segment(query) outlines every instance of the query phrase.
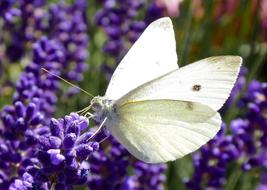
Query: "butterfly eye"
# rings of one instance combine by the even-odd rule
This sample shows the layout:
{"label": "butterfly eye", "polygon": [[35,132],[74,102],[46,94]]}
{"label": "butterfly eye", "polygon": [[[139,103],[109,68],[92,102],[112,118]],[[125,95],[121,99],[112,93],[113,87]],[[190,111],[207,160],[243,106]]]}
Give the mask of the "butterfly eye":
{"label": "butterfly eye", "polygon": [[96,97],[92,99],[91,102],[92,109],[95,111],[99,110],[101,107],[101,100],[97,97]]}
{"label": "butterfly eye", "polygon": [[100,102],[96,101],[94,102],[92,102],[92,109],[95,111],[99,110],[101,107],[101,106]]}

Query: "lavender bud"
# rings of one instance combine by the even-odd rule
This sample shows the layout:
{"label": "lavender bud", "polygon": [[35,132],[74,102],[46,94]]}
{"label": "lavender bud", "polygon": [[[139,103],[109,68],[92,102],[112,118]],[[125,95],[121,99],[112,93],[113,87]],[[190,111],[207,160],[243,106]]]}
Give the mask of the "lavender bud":
{"label": "lavender bud", "polygon": [[90,145],[86,144],[80,144],[82,145],[78,145],[75,150],[76,150],[78,159],[83,160],[84,160],[88,157],[91,152],[93,152],[93,149]]}
{"label": "lavender bud", "polygon": [[80,127],[78,122],[80,121],[73,121],[75,122],[71,122],[71,123],[68,128],[67,127],[66,133],[73,133],[77,136],[79,136],[80,132]]}
{"label": "lavender bud", "polygon": [[69,149],[73,148],[76,140],[76,135],[73,133],[70,133],[66,134],[66,135],[63,141],[63,145],[64,149]]}
{"label": "lavender bud", "polygon": [[34,125],[35,126],[39,124],[43,121],[44,117],[41,113],[37,112],[39,113],[36,113],[36,114],[31,121],[31,125]]}
{"label": "lavender bud", "polygon": [[15,107],[16,113],[18,117],[23,117],[24,115],[24,113],[25,109],[23,104],[21,103],[23,102],[18,101],[17,102],[16,101],[14,105]]}
{"label": "lavender bud", "polygon": [[55,149],[60,148],[61,144],[61,142],[62,142],[60,138],[55,136],[51,136],[50,138],[49,136],[49,140],[51,148]]}
{"label": "lavender bud", "polygon": [[58,149],[49,149],[47,152],[50,156],[51,163],[54,165],[58,165],[62,163],[65,159],[65,158],[64,156],[60,154],[60,150]]}
{"label": "lavender bud", "polygon": [[25,120],[28,121],[32,118],[35,112],[36,108],[35,104],[34,103],[30,103],[26,109],[26,111]]}
{"label": "lavender bud", "polygon": [[82,144],[87,143],[90,137],[92,136],[93,132],[89,132],[91,131],[83,133],[79,138],[78,138],[76,143],[78,144]]}
{"label": "lavender bud", "polygon": [[26,127],[25,123],[24,118],[18,118],[16,122],[16,126],[18,130],[24,131],[26,128]]}
{"label": "lavender bud", "polygon": [[62,139],[64,136],[64,132],[63,127],[59,121],[53,118],[52,117],[50,124],[51,134],[54,136],[56,136]]}

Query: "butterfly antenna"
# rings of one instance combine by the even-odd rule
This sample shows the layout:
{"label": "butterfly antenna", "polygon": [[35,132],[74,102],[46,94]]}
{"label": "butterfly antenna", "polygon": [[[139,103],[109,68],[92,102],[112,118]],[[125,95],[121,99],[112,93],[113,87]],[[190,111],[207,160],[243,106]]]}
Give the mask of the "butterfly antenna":
{"label": "butterfly antenna", "polygon": [[42,70],[53,76],[54,76],[59,79],[72,86],[80,90],[86,94],[92,97],[95,97],[93,95],[81,88],[75,85],[59,76],[50,72],[44,68],[41,68]]}

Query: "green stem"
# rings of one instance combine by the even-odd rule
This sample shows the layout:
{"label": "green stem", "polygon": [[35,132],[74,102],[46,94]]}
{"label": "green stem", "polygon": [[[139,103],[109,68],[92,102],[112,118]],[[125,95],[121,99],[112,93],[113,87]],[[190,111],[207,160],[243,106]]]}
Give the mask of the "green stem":
{"label": "green stem", "polygon": [[191,0],[187,3],[189,3],[188,12],[186,16],[185,25],[184,35],[184,39],[181,48],[179,57],[179,64],[180,66],[184,65],[186,61],[186,57],[189,47],[189,45],[191,37],[191,33],[193,14],[193,3],[191,3]]}
{"label": "green stem", "polygon": [[230,176],[227,184],[225,188],[225,190],[234,190],[239,188],[236,188],[237,183],[242,173],[243,172],[239,169],[236,170],[238,171],[234,170]]}
{"label": "green stem", "polygon": [[[266,60],[267,50],[267,44],[263,44],[259,46],[263,46],[264,47],[260,47],[260,53],[258,54],[261,54],[256,57],[259,58],[255,60],[253,66],[250,71],[249,73],[248,80],[249,81],[251,81],[254,77],[255,79],[256,74],[260,71],[264,63],[265,58]],[[250,61],[253,62],[253,60]]]}

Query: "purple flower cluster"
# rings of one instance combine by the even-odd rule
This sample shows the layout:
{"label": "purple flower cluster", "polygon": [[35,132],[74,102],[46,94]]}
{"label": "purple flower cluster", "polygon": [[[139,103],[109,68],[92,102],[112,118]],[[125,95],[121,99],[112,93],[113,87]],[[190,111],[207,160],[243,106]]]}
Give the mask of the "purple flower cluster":
{"label": "purple flower cluster", "polygon": [[13,15],[13,17],[17,16],[20,22],[4,22],[3,31],[5,34],[5,39],[2,39],[5,43],[7,45],[5,54],[7,58],[13,62],[19,61],[23,56],[27,49],[31,50],[32,44],[40,39],[44,35],[45,35],[54,40],[61,45],[66,59],[61,62],[62,70],[62,76],[69,80],[80,81],[83,79],[82,74],[87,68],[86,60],[88,57],[88,52],[87,48],[89,41],[87,33],[87,28],[85,11],[87,6],[85,0],[76,1],[74,5],[68,6],[63,3],[49,5],[49,10],[43,8],[47,2],[44,0],[37,0],[27,1],[21,0],[13,3],[9,2],[4,3],[3,10],[5,7],[6,12]]}
{"label": "purple flower cluster", "polygon": [[[255,80],[250,83],[246,92],[238,104],[243,108],[245,113],[244,118],[239,118],[232,121],[230,125],[231,134],[225,134],[225,128],[224,126],[223,131],[219,132],[217,136],[206,145],[202,147],[198,153],[193,156],[195,172],[192,178],[186,182],[187,187],[191,189],[202,189],[209,188],[222,189],[226,183],[226,176],[227,166],[234,161],[240,160],[242,171],[247,171],[257,167],[267,169],[267,156],[266,152],[267,148],[267,119],[266,115],[267,105],[267,84]],[[264,172],[263,177],[264,179],[265,173]]]}
{"label": "purple flower cluster", "polygon": [[73,6],[67,6],[63,4],[55,4],[51,5],[49,13],[50,13],[50,18],[49,23],[52,28],[50,31],[51,35],[64,47],[64,53],[66,57],[65,61],[62,64],[61,71],[62,69],[62,76],[68,80],[72,80],[76,82],[81,81],[83,78],[82,74],[87,68],[86,60],[87,60],[89,54],[87,48],[89,42],[89,38],[87,32],[87,27],[85,14],[86,6],[86,0],[77,0]]}
{"label": "purple flower cluster", "polygon": [[[9,190],[23,190],[34,189],[34,180],[33,178],[29,173],[25,172],[22,177],[22,179],[17,179],[10,185]],[[49,189],[46,187],[44,188],[44,185],[43,188],[45,189]]]}
{"label": "purple flower cluster", "polygon": [[[50,26],[48,31],[46,27],[40,27],[43,19],[48,21],[48,13],[46,9],[40,8],[44,5],[45,1],[25,1],[21,0],[16,2],[18,4],[10,4],[6,11],[16,5],[21,12],[21,18],[20,27],[7,26],[11,36],[15,47],[22,47],[25,51],[24,42],[31,43],[30,49],[32,52],[32,62],[26,66],[19,79],[16,85],[16,90],[13,98],[14,102],[12,106],[6,106],[0,114],[0,189],[7,189],[10,183],[14,182],[10,188],[15,187],[22,184],[28,184],[31,179],[29,175],[33,177],[34,181],[39,180],[34,173],[29,167],[40,164],[40,160],[37,157],[37,148],[40,144],[39,140],[49,134],[49,129],[48,124],[52,115],[55,111],[55,106],[60,85],[58,79],[51,75],[42,72],[41,68],[45,68],[52,73],[61,76],[66,76],[70,79],[81,80],[81,75],[85,68],[85,60],[87,57],[87,50],[88,38],[85,36],[87,28],[85,22],[83,1],[77,1],[73,6],[58,5],[58,13],[61,11],[61,14],[49,13],[53,16],[54,27]],[[20,60],[23,53],[17,52],[12,47],[13,42],[12,40],[10,44],[6,42],[7,47],[6,50],[10,49],[14,56],[7,53],[4,54],[13,59]],[[49,151],[55,162],[57,158],[65,161],[70,158],[59,153],[57,149]],[[76,164],[80,165],[80,160],[84,157],[80,154],[85,154],[83,148],[79,146],[74,152],[79,160]],[[76,168],[81,176],[87,176],[88,171],[81,168]],[[25,34],[41,34],[47,32],[50,39],[36,35],[33,36]],[[64,21],[67,26],[68,22],[73,24],[65,31]],[[82,183],[78,179],[72,183],[74,184]],[[63,21],[64,14],[69,20]],[[82,129],[78,129],[81,131],[73,134],[80,135]],[[40,33],[36,32],[36,27],[40,29]],[[21,27],[28,31],[23,33]],[[37,166],[42,169],[45,165]],[[21,175],[22,179],[15,179]],[[72,120],[77,120],[78,115]],[[95,149],[97,145],[91,145]],[[20,33],[16,33],[18,28]],[[54,143],[60,142],[56,140]],[[64,72],[62,68],[65,68]]]}
{"label": "purple flower cluster", "polygon": [[237,159],[239,155],[239,151],[237,147],[233,144],[233,137],[230,135],[226,135],[226,126],[227,125],[223,124],[221,129],[214,139],[213,139],[207,144],[202,147],[198,153],[194,154],[193,159],[193,163],[195,171],[191,179],[186,181],[186,186],[190,189],[199,190],[208,188],[221,189],[225,185],[226,181],[226,176],[227,166],[233,161]]}
{"label": "purple flower cluster", "polygon": [[122,145],[113,139],[103,142],[98,151],[93,153],[89,159],[91,174],[89,179],[88,186],[92,189],[98,190],[105,189],[121,189],[122,182],[124,181],[127,176],[130,165],[129,155]]}
{"label": "purple flower cluster", "polygon": [[[39,105],[40,99],[36,98],[34,98],[30,104],[26,105],[24,104],[20,101],[16,101],[14,105],[15,106],[9,106],[4,109],[5,112],[2,113],[2,119],[3,123],[6,128],[2,129],[2,134],[6,141],[7,140],[11,140],[9,141],[20,139],[19,143],[17,144],[17,148],[25,149],[26,145],[30,146],[36,143],[32,138],[33,136],[31,135],[40,133],[42,131],[40,127],[44,122],[44,115],[39,110]],[[1,160],[3,161],[7,161],[6,158],[5,160]]]}
{"label": "purple flower cluster", "polygon": [[130,41],[132,42],[136,40],[140,34],[144,29],[146,25],[143,21],[136,21],[135,18],[138,14],[138,10],[144,5],[144,0],[133,1],[125,0],[127,1],[113,0],[105,0],[103,4],[103,8],[98,11],[95,17],[97,24],[103,28],[107,35],[108,39],[105,44],[103,50],[106,53],[111,55],[115,57],[120,57],[127,49],[125,41]]}
{"label": "purple flower cluster", "polygon": [[123,185],[123,189],[136,190],[151,190],[149,189],[158,190],[163,190],[164,188],[163,183],[165,182],[166,178],[165,174],[164,174],[166,170],[166,165],[164,164],[147,164],[141,161],[136,161],[134,164],[134,175],[127,177],[127,179]]}
{"label": "purple flower cluster", "polygon": [[[84,131],[88,128],[89,123],[88,119],[75,113],[71,113],[70,115],[64,117],[64,119],[52,119],[50,126],[51,135],[45,136],[39,138],[39,147],[38,158],[42,166],[40,170],[38,166],[29,169],[29,170],[35,178],[39,178],[40,181],[48,183],[55,183],[55,189],[71,189],[73,185],[78,185],[85,184],[88,179],[89,170],[89,166],[86,161],[89,155],[94,151],[98,150],[99,145],[95,142],[91,142],[90,138],[93,133]],[[53,176],[54,178],[52,182],[50,178]]]}
{"label": "purple flower cluster", "polygon": [[234,141],[238,146],[241,151],[242,149],[242,156],[246,156],[247,158],[241,167],[245,170],[249,170],[254,167],[261,166],[266,167],[266,155],[265,153],[267,149],[267,119],[266,115],[267,105],[267,83],[263,83],[254,80],[249,84],[247,92],[244,97],[241,101],[240,105],[246,110],[245,118],[236,120],[232,122],[233,124],[231,127],[234,137]]}
{"label": "purple flower cluster", "polygon": [[[95,152],[91,155],[89,159],[90,167],[91,172],[88,184],[89,188],[99,190],[103,189],[140,190],[151,190],[149,189],[162,190],[163,188],[163,183],[165,182],[165,178],[166,164],[147,164],[141,161],[138,161],[130,155],[122,145],[118,143],[115,139],[110,136],[109,139],[102,144],[97,152]],[[132,170],[132,173],[129,173],[129,170]],[[100,137],[103,138],[103,136]]]}
{"label": "purple flower cluster", "polygon": [[58,79],[53,76],[46,74],[42,74],[41,68],[44,68],[55,74],[61,75],[58,71],[62,63],[65,59],[65,55],[62,47],[57,42],[53,40],[48,40],[47,38],[43,38],[37,42],[33,46],[33,62],[26,67],[25,72],[21,74],[20,80],[18,82],[16,86],[16,92],[14,96],[14,101],[30,102],[33,98],[38,97],[40,106],[39,105],[39,110],[44,112],[47,116],[55,111],[55,104],[57,100],[56,93],[59,88],[59,83]]}
{"label": "purple flower cluster", "polygon": [[52,186],[56,189],[72,189],[74,185],[81,185],[87,183],[89,171],[89,166],[86,160],[91,153],[97,150],[99,146],[98,143],[90,141],[91,132],[85,132],[89,125],[88,119],[75,113],[71,113],[63,118],[55,119],[52,118],[49,128],[50,134],[44,134],[38,137],[37,141],[38,145],[36,149],[37,150],[32,159],[25,168],[24,172],[21,179],[17,179],[11,184],[9,189],[28,189],[36,187],[38,189],[50,189]]}
{"label": "purple flower cluster", "polygon": [[13,13],[18,11],[18,9],[12,9],[12,7],[15,3],[17,1],[13,0],[4,0],[0,2],[0,17],[2,17],[5,21],[9,22],[7,21],[12,21],[13,19],[14,14]]}
{"label": "purple flower cluster", "polygon": [[41,67],[46,68],[52,72],[58,68],[59,62],[64,56],[60,49],[54,41],[50,41],[44,38],[34,44],[33,62],[27,66],[16,86],[16,92],[14,96],[14,104],[11,106],[6,106],[0,115],[0,119],[2,120],[2,126],[0,126],[0,140],[2,141],[0,151],[1,164],[0,168],[3,174],[0,181],[0,186],[5,186],[14,179],[5,177],[19,174],[17,173],[12,174],[12,170],[19,171],[24,169],[24,162],[27,155],[31,156],[34,147],[37,143],[37,140],[40,135],[44,135],[48,130],[43,126],[46,122],[45,118],[53,113],[55,109],[56,98],[55,94],[58,89],[58,80],[50,76],[46,77],[41,75]]}
{"label": "purple flower cluster", "polygon": [[263,190],[267,189],[267,175],[266,171],[262,174],[260,182],[256,189],[257,190]]}
{"label": "purple flower cluster", "polygon": [[48,17],[47,13],[43,8],[46,2],[45,0],[34,0],[30,1],[21,0],[17,1],[9,1],[7,4],[7,1],[3,1],[3,4],[5,4],[6,9],[3,15],[3,20],[5,21],[3,27],[3,31],[5,38],[3,39],[7,45],[5,54],[11,62],[16,62],[20,60],[30,45],[32,43],[39,39],[42,34],[47,31],[48,27],[47,22]]}

